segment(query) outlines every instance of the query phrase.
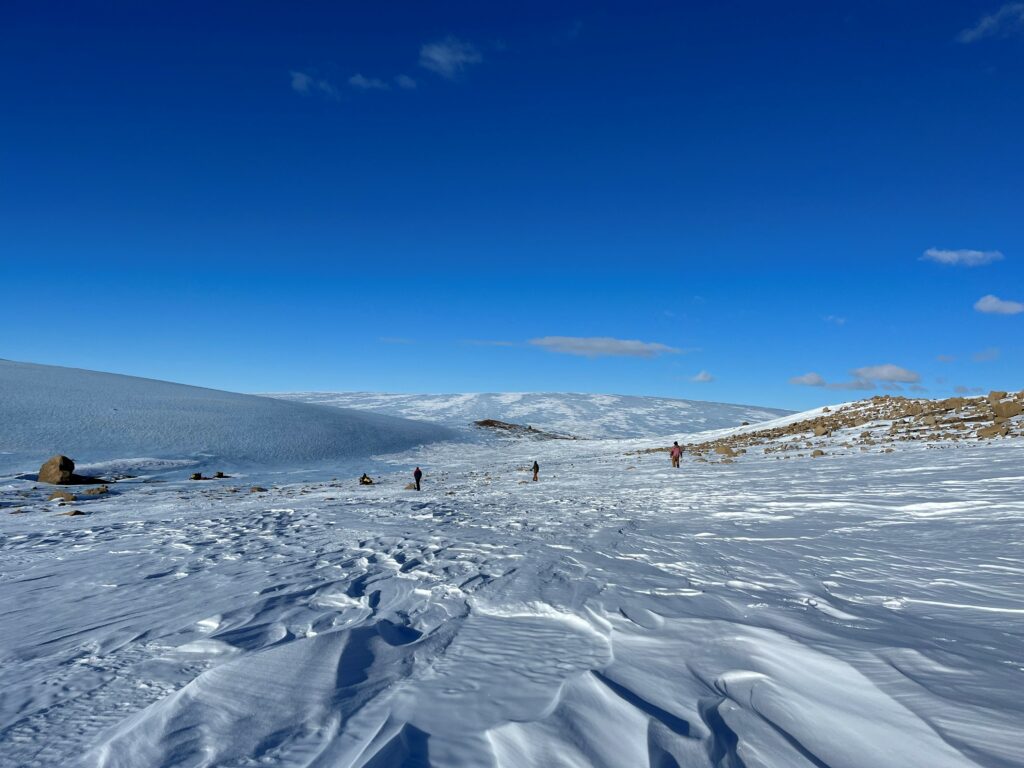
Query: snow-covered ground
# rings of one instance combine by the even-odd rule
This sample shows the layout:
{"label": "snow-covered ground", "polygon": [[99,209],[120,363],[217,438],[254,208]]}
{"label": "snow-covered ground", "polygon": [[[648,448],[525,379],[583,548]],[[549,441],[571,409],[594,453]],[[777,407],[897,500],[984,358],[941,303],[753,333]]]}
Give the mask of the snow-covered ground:
{"label": "snow-covered ground", "polygon": [[[253,475],[206,483],[145,476],[115,484],[112,495],[73,505],[89,515],[62,517],[28,481],[7,479],[0,487],[7,507],[15,500],[33,511],[0,519],[0,764],[7,766],[351,766],[1024,766],[1024,658],[1023,445],[1016,439],[932,449],[914,444],[899,452],[785,462],[752,454],[729,465],[689,464],[673,471],[664,455],[626,455],[647,442],[524,442],[496,440],[489,444],[443,443],[386,459],[394,469],[368,488],[353,479],[292,482],[289,475]],[[415,462],[428,470],[422,494],[402,489]],[[537,458],[542,482],[528,482],[524,468]],[[247,494],[254,481],[268,485],[268,494]]]}
{"label": "snow-covered ground", "polygon": [[321,393],[275,393],[274,397],[295,401],[366,410],[412,419],[418,419],[440,423],[456,428],[469,426],[477,420],[492,419],[534,427],[551,432],[586,438],[612,438],[650,437],[732,427],[748,422],[760,422],[790,413],[779,409],[688,400],[616,395],[561,393],[496,393],[415,395],[370,393]]}
{"label": "snow-covered ground", "polygon": [[264,467],[333,462],[378,452],[404,449],[417,444],[451,438],[453,434],[444,427],[348,409],[329,408],[108,373],[0,360],[0,472],[29,468],[34,469],[56,452],[94,462],[131,457],[180,460],[227,469],[253,465]]}
{"label": "snow-covered ground", "polygon": [[[360,488],[353,469],[340,474],[256,471],[224,481],[188,482],[183,471],[150,472],[116,484],[108,495],[58,508],[27,480],[0,478],[0,766],[599,766],[864,767],[1024,766],[1024,440],[940,445],[905,443],[892,453],[865,452],[785,461],[752,451],[727,464],[693,462],[673,471],[665,453],[636,454],[654,443],[640,440],[524,441],[441,442],[377,458],[379,484]],[[427,471],[422,493],[403,490],[416,463]],[[530,483],[526,467],[537,459],[542,481]],[[69,507],[89,514],[66,518]]]}

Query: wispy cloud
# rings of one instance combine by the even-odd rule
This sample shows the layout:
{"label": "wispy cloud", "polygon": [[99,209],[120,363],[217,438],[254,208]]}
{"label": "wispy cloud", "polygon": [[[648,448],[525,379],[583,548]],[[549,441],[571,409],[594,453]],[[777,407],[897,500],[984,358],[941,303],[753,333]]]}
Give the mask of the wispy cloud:
{"label": "wispy cloud", "polygon": [[999,358],[1001,351],[999,348],[991,347],[973,354],[971,359],[975,362],[989,362],[994,361]]}
{"label": "wispy cloud", "polygon": [[968,249],[959,249],[955,250],[928,248],[920,258],[925,261],[930,261],[942,264],[949,265],[972,267],[985,265],[1003,259],[1004,255],[999,250],[984,251]]}
{"label": "wispy cloud", "polygon": [[909,387],[909,390],[916,393],[924,393],[928,391],[926,387],[918,384],[914,384]]}
{"label": "wispy cloud", "polygon": [[822,318],[824,322],[839,326],[845,325],[847,321],[845,317],[837,316],[833,315],[829,315]]}
{"label": "wispy cloud", "polygon": [[1024,32],[1024,2],[1012,2],[1005,4],[993,13],[985,16],[972,26],[965,29],[957,36],[957,40],[962,43],[973,43],[986,38],[995,37],[1006,37]]}
{"label": "wispy cloud", "polygon": [[986,295],[977,301],[974,305],[974,309],[979,312],[987,314],[1014,315],[1024,312],[1024,304],[1019,302],[1001,299],[993,295]]}
{"label": "wispy cloud", "polygon": [[983,388],[977,387],[970,387],[962,385],[959,385],[954,388],[954,392],[958,394],[979,394],[984,392]]}
{"label": "wispy cloud", "polygon": [[893,364],[884,364],[882,365],[864,367],[856,369],[851,372],[856,378],[873,381],[896,383],[916,383],[920,381],[920,374]]}
{"label": "wispy cloud", "polygon": [[402,345],[411,345],[416,343],[415,340],[403,337],[379,337],[378,341],[383,344]]}
{"label": "wispy cloud", "polygon": [[946,354],[941,354],[936,356],[936,361],[944,363],[950,363],[955,362],[956,358],[955,356]]}
{"label": "wispy cloud", "polygon": [[395,77],[395,81],[399,88],[410,90],[417,88],[417,81],[408,75],[401,74]]}
{"label": "wispy cloud", "polygon": [[690,379],[692,382],[701,383],[709,383],[715,380],[715,377],[706,370],[702,370]]}
{"label": "wispy cloud", "polygon": [[378,78],[366,77],[360,73],[356,73],[347,80],[351,87],[361,90],[389,90],[390,86],[382,80]]}
{"label": "wispy cloud", "polygon": [[789,381],[791,384],[816,387],[824,387],[827,382],[821,375],[815,372],[810,372],[803,375],[791,377]]}
{"label": "wispy cloud", "polygon": [[424,68],[448,79],[453,79],[461,73],[467,66],[480,63],[483,59],[482,55],[476,47],[453,36],[449,36],[443,40],[425,44],[420,48],[419,65]]}
{"label": "wispy cloud", "polygon": [[305,72],[292,70],[290,73],[292,90],[302,94],[315,93],[319,93],[335,98],[338,94],[338,90],[332,83],[325,79],[317,78],[310,74]]}
{"label": "wispy cloud", "polygon": [[541,347],[553,352],[594,358],[613,356],[652,358],[664,354],[679,354],[682,350],[660,343],[619,339],[608,337],[582,337],[548,336],[529,340],[529,344]]}
{"label": "wispy cloud", "polygon": [[475,346],[511,347],[521,346],[519,342],[500,340],[477,340],[469,339],[462,342],[464,344]]}
{"label": "wispy cloud", "polygon": [[810,372],[803,375],[792,377],[789,382],[796,385],[826,388],[832,390],[869,390],[881,387],[887,389],[900,390],[903,383],[916,384],[920,381],[920,377],[917,373],[892,364],[858,368],[850,372],[853,377],[851,381],[835,382],[829,382],[822,376],[815,372]]}

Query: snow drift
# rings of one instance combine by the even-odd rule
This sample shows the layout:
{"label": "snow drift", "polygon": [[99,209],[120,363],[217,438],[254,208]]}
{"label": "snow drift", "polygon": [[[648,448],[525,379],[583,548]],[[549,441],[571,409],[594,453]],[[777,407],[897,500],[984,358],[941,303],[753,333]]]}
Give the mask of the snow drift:
{"label": "snow drift", "polygon": [[230,465],[292,466],[390,452],[452,437],[445,427],[361,411],[325,407],[121,375],[0,360],[0,471],[28,471],[55,453],[63,453],[82,463],[137,456],[161,458],[209,458]]}

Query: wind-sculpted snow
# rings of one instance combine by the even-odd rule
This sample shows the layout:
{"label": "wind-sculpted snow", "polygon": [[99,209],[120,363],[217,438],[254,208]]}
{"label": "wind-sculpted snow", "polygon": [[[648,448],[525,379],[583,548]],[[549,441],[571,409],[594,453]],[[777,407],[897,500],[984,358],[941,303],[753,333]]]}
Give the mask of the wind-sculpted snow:
{"label": "wind-sculpted snow", "polygon": [[[892,453],[850,451],[837,440],[829,457],[786,460],[750,452],[727,464],[685,462],[678,471],[646,441],[438,444],[388,458],[394,465],[374,486],[358,487],[355,477],[310,484],[272,473],[198,485],[168,474],[116,483],[108,495],[77,504],[87,515],[63,518],[27,480],[0,488],[0,766],[116,768],[191,766],[388,766],[846,768],[1024,767],[1024,546],[1019,535],[1024,521],[1024,440],[948,445],[907,444]],[[422,494],[402,490],[415,463],[427,470]],[[525,470],[535,458],[542,468],[539,483]],[[268,493],[237,493],[258,481]]]}
{"label": "wind-sculpted snow", "polygon": [[452,437],[446,428],[360,411],[335,409],[126,376],[66,368],[0,361],[0,471],[29,471],[57,452],[84,463],[135,457],[216,459],[228,465],[290,465],[333,460],[409,448],[413,445]]}
{"label": "wind-sculpted snow", "polygon": [[746,422],[755,423],[785,415],[789,411],[751,406],[650,397],[557,393],[511,393],[495,394],[417,395],[367,393],[286,393],[272,396],[290,400],[374,411],[402,417],[434,421],[454,427],[466,427],[479,420],[492,419],[539,428],[551,432],[589,438],[660,436],[734,427]]}

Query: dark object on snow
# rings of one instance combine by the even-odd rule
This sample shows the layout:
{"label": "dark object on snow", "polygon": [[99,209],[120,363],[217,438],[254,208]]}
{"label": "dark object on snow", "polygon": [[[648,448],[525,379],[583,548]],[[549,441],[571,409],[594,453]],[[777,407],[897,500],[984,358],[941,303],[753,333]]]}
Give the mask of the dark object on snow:
{"label": "dark object on snow", "polygon": [[207,479],[203,477],[201,473],[192,473],[190,477],[190,480],[199,481],[197,480],[202,480]]}
{"label": "dark object on snow", "polygon": [[373,485],[374,483],[373,479],[369,477],[366,473],[364,473],[359,480],[360,485]]}
{"label": "dark object on snow", "polygon": [[413,474],[415,482],[415,486],[417,491],[421,491],[421,481],[423,474],[421,469],[417,466]]}
{"label": "dark object on snow", "polygon": [[229,477],[226,475],[221,471],[218,471],[214,474],[215,479],[224,479]]}
{"label": "dark object on snow", "polygon": [[109,493],[109,487],[105,485],[101,485],[84,491],[84,495],[96,496],[103,495]]}
{"label": "dark object on snow", "polygon": [[578,438],[570,435],[565,435],[544,431],[528,425],[523,425],[505,422],[493,419],[484,419],[473,422],[476,427],[487,429],[517,437],[528,437],[536,439],[552,440],[556,439],[565,440],[574,440]]}
{"label": "dark object on snow", "polygon": [[65,485],[79,485],[98,484],[106,482],[98,478],[74,474],[75,462],[68,457],[61,455],[55,455],[42,465],[38,474],[38,482]]}
{"label": "dark object on snow", "polygon": [[250,488],[250,493],[260,493],[267,492],[266,488],[259,486],[254,486]]}
{"label": "dark object on snow", "polygon": [[538,481],[539,477],[539,464],[535,461],[532,468],[533,476],[533,480],[534,482]]}

